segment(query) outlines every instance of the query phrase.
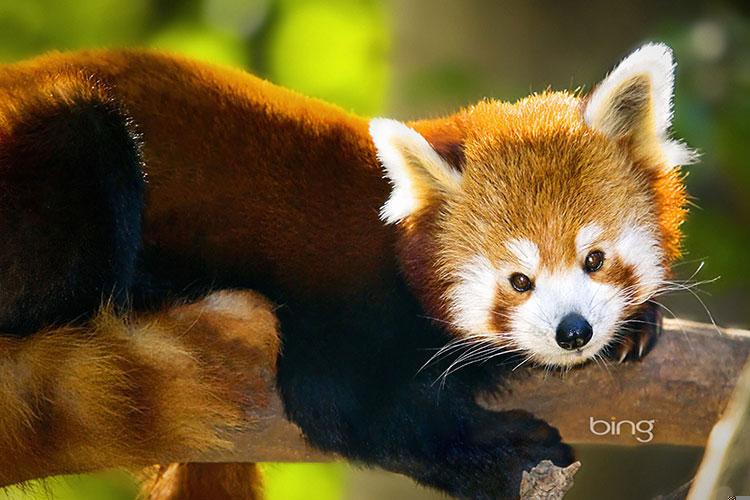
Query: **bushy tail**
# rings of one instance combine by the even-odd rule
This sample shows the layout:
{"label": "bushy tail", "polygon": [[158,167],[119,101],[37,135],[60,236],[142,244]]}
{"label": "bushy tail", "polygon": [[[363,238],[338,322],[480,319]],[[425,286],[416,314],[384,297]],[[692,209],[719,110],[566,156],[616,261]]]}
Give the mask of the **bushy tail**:
{"label": "bushy tail", "polygon": [[250,463],[183,463],[157,467],[151,479],[145,484],[141,494],[142,500],[259,500],[263,498],[262,491],[262,480],[260,472],[256,464]]}
{"label": "bushy tail", "polygon": [[[23,339],[0,336],[0,451],[0,486],[55,474],[81,472],[113,467],[134,467],[195,459],[202,451],[230,446],[224,432],[254,424],[248,418],[263,408],[271,398],[279,345],[276,320],[270,305],[257,295],[247,292],[218,292],[192,304],[176,306],[159,313],[130,320],[121,319],[105,309],[85,327],[55,328]],[[229,466],[192,465],[168,467],[161,476],[162,485],[167,474],[194,488],[195,479],[217,471],[217,484],[227,484],[252,472],[252,466]]]}

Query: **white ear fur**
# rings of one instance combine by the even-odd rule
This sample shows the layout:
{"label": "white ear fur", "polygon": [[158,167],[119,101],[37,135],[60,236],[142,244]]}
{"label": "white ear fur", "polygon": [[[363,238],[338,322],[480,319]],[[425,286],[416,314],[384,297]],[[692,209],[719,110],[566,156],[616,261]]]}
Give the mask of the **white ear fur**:
{"label": "white ear fur", "polygon": [[387,223],[399,222],[422,208],[427,200],[436,194],[446,194],[459,189],[462,174],[446,162],[433,148],[422,135],[406,125],[396,120],[376,118],[370,121],[369,130],[376,149],[378,158],[383,166],[385,176],[390,182],[393,188],[389,198],[380,210],[380,218]]}
{"label": "white ear fur", "polygon": [[[696,153],[680,141],[669,139],[668,135],[672,120],[672,99],[674,88],[674,75],[675,65],[671,49],[666,45],[658,43],[650,43],[644,45],[625,58],[595,89],[589,97],[584,113],[584,120],[590,126],[610,136],[623,134],[622,124],[631,124],[627,117],[617,116],[634,111],[625,106],[621,109],[616,108],[628,99],[631,104],[639,99],[644,99],[650,108],[649,119],[652,123],[640,124],[650,127],[661,147],[661,151],[669,167],[691,163],[696,159]],[[649,95],[636,95],[645,88],[650,90]],[[649,85],[640,85],[645,78]]]}
{"label": "white ear fur", "polygon": [[661,134],[665,134],[671,125],[672,113],[672,100],[674,76],[674,64],[671,49],[663,44],[646,44],[629,55],[599,84],[591,95],[585,110],[584,117],[587,124],[594,126],[611,101],[614,92],[620,90],[622,84],[639,75],[646,75],[650,80],[652,93],[651,97],[656,131]]}

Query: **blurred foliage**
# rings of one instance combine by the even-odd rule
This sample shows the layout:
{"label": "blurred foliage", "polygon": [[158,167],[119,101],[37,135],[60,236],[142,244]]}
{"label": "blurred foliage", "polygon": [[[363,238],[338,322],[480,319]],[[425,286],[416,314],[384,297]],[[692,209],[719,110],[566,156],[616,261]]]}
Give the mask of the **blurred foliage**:
{"label": "blurred foliage", "polygon": [[345,476],[347,469],[346,465],[338,464],[263,464],[263,471],[265,486],[265,490],[268,500],[317,500],[330,500],[342,498],[344,493]]}
{"label": "blurred foliage", "polygon": [[[689,169],[688,185],[695,204],[687,225],[686,262],[677,269],[679,276],[690,276],[704,257],[707,263],[696,280],[721,275],[721,281],[704,286],[712,295],[701,296],[722,323],[750,324],[750,261],[747,257],[750,240],[750,25],[743,2],[685,2],[679,10],[644,1],[567,3],[477,0],[462,2],[411,0],[139,0],[58,1],[54,0],[0,0],[0,62],[13,62],[45,51],[114,46],[145,46],[179,53],[217,63],[244,67],[275,82],[368,116],[383,112],[400,117],[436,116],[487,96],[511,100],[555,82],[557,88],[589,87],[617,58],[645,39],[666,41],[674,47],[679,60],[675,116],[675,133],[703,152],[702,163]],[[265,470],[270,500],[346,498],[347,468],[341,465],[266,465]],[[93,476],[73,476],[8,490],[8,499],[59,498],[132,499],[136,487],[125,475],[112,473]],[[692,296],[686,293],[667,302],[678,314],[708,319]],[[585,467],[581,478],[582,492],[592,493],[584,475],[595,469]],[[638,468],[634,465],[625,477],[635,477]]]}
{"label": "blurred foliage", "polygon": [[[702,153],[701,163],[689,169],[688,188],[694,199],[695,206],[686,225],[688,259],[706,258],[707,270],[722,277],[710,287],[714,294],[739,292],[747,301],[750,267],[747,258],[750,241],[750,144],[750,65],[748,59],[750,52],[750,25],[747,20],[724,12],[700,20],[685,29],[673,27],[672,43],[678,54],[688,54],[680,62],[675,129]],[[750,316],[746,310],[724,313],[728,320],[748,324]]]}
{"label": "blurred foliage", "polygon": [[220,64],[244,67],[249,65],[250,59],[250,51],[243,39],[234,35],[211,26],[206,26],[199,23],[182,21],[171,24],[158,31],[148,40],[148,44],[155,49],[186,54],[194,58]]}
{"label": "blurred foliage", "polygon": [[[100,474],[61,476],[42,481],[33,481],[21,487],[15,486],[1,492],[7,500],[76,500],[81,499],[104,500],[132,500],[137,494],[138,488],[132,477],[123,472],[105,472]],[[329,500],[342,498],[344,490],[346,466],[341,464],[264,464],[262,468],[264,477],[266,498],[270,500]]]}
{"label": "blurred foliage", "polygon": [[382,7],[374,2],[364,1],[330,0],[323,2],[316,0],[281,0],[278,5],[278,17],[269,33],[268,54],[268,72],[272,80],[301,91],[305,94],[336,102],[346,108],[368,115],[381,110],[386,82],[386,50],[387,35],[384,29],[384,15]]}
{"label": "blurred foliage", "polygon": [[121,472],[104,472],[99,474],[89,475],[65,476],[54,477],[43,481],[33,481],[22,486],[14,486],[6,489],[1,492],[7,500],[78,500],[82,499],[103,500],[133,500],[137,493],[136,485],[131,477]]}
{"label": "blurred foliage", "polygon": [[53,49],[69,49],[96,46],[104,43],[114,45],[131,44],[143,39],[146,34],[150,16],[154,5],[148,0],[99,0],[95,2],[83,2],[47,0],[25,1],[1,0],[0,5],[0,60],[7,61],[38,54],[40,52]]}

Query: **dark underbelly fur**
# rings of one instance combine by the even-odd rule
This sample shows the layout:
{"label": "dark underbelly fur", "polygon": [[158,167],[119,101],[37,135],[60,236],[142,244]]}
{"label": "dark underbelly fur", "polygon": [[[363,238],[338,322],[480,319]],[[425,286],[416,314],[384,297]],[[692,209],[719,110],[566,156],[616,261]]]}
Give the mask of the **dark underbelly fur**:
{"label": "dark underbelly fur", "polygon": [[471,367],[450,375],[442,385],[439,379],[449,360],[419,368],[448,340],[443,332],[420,315],[419,307],[403,283],[397,283],[386,299],[365,297],[319,310],[308,310],[283,307],[280,312],[284,351],[280,359],[278,383],[289,418],[299,425],[313,444],[351,459],[407,475],[422,483],[463,498],[500,498],[517,496],[522,470],[528,470],[545,458],[566,466],[573,461],[571,449],[563,444],[557,431],[523,411],[496,413],[481,409],[474,400],[476,392],[498,381],[502,368]]}
{"label": "dark underbelly fur", "polygon": [[293,302],[268,283],[237,282],[217,276],[165,276],[160,260],[141,248],[141,220],[144,187],[136,145],[117,110],[101,103],[83,102],[74,108],[50,111],[50,116],[40,116],[9,143],[0,144],[0,187],[5,195],[0,201],[0,270],[0,329],[7,334],[26,335],[44,326],[85,318],[97,310],[103,297],[112,296],[122,307],[157,308],[164,300],[193,298],[215,288],[247,287],[259,290],[283,306],[278,311],[284,348],[279,360],[278,385],[288,417],[300,426],[313,445],[361,463],[405,474],[420,482],[459,497],[476,498],[517,497],[521,473],[546,458],[565,466],[573,461],[571,449],[562,443],[556,430],[522,411],[496,413],[483,410],[474,401],[475,392],[497,382],[503,368],[470,367],[436,383],[447,361],[434,363],[419,371],[422,364],[449,339],[438,327],[422,317],[419,306],[401,279],[382,289],[313,306]]}

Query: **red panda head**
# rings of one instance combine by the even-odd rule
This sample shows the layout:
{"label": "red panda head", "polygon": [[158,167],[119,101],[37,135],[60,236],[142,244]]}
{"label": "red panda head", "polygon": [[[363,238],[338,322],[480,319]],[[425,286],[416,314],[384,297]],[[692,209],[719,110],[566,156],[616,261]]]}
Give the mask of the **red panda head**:
{"label": "red panda head", "polygon": [[[400,258],[406,278],[429,313],[459,337],[492,343],[522,353],[540,364],[566,366],[589,360],[614,340],[623,323],[663,286],[672,261],[679,257],[686,198],[679,166],[691,162],[695,156],[683,143],[670,139],[674,64],[669,47],[649,43],[630,55],[586,98],[560,91],[537,94],[512,104],[491,100],[483,101],[444,120],[412,123],[412,128],[395,120],[373,119],[369,130],[393,191],[381,211],[382,221],[399,226]],[[560,328],[577,328],[584,333],[573,346],[560,341]]]}

